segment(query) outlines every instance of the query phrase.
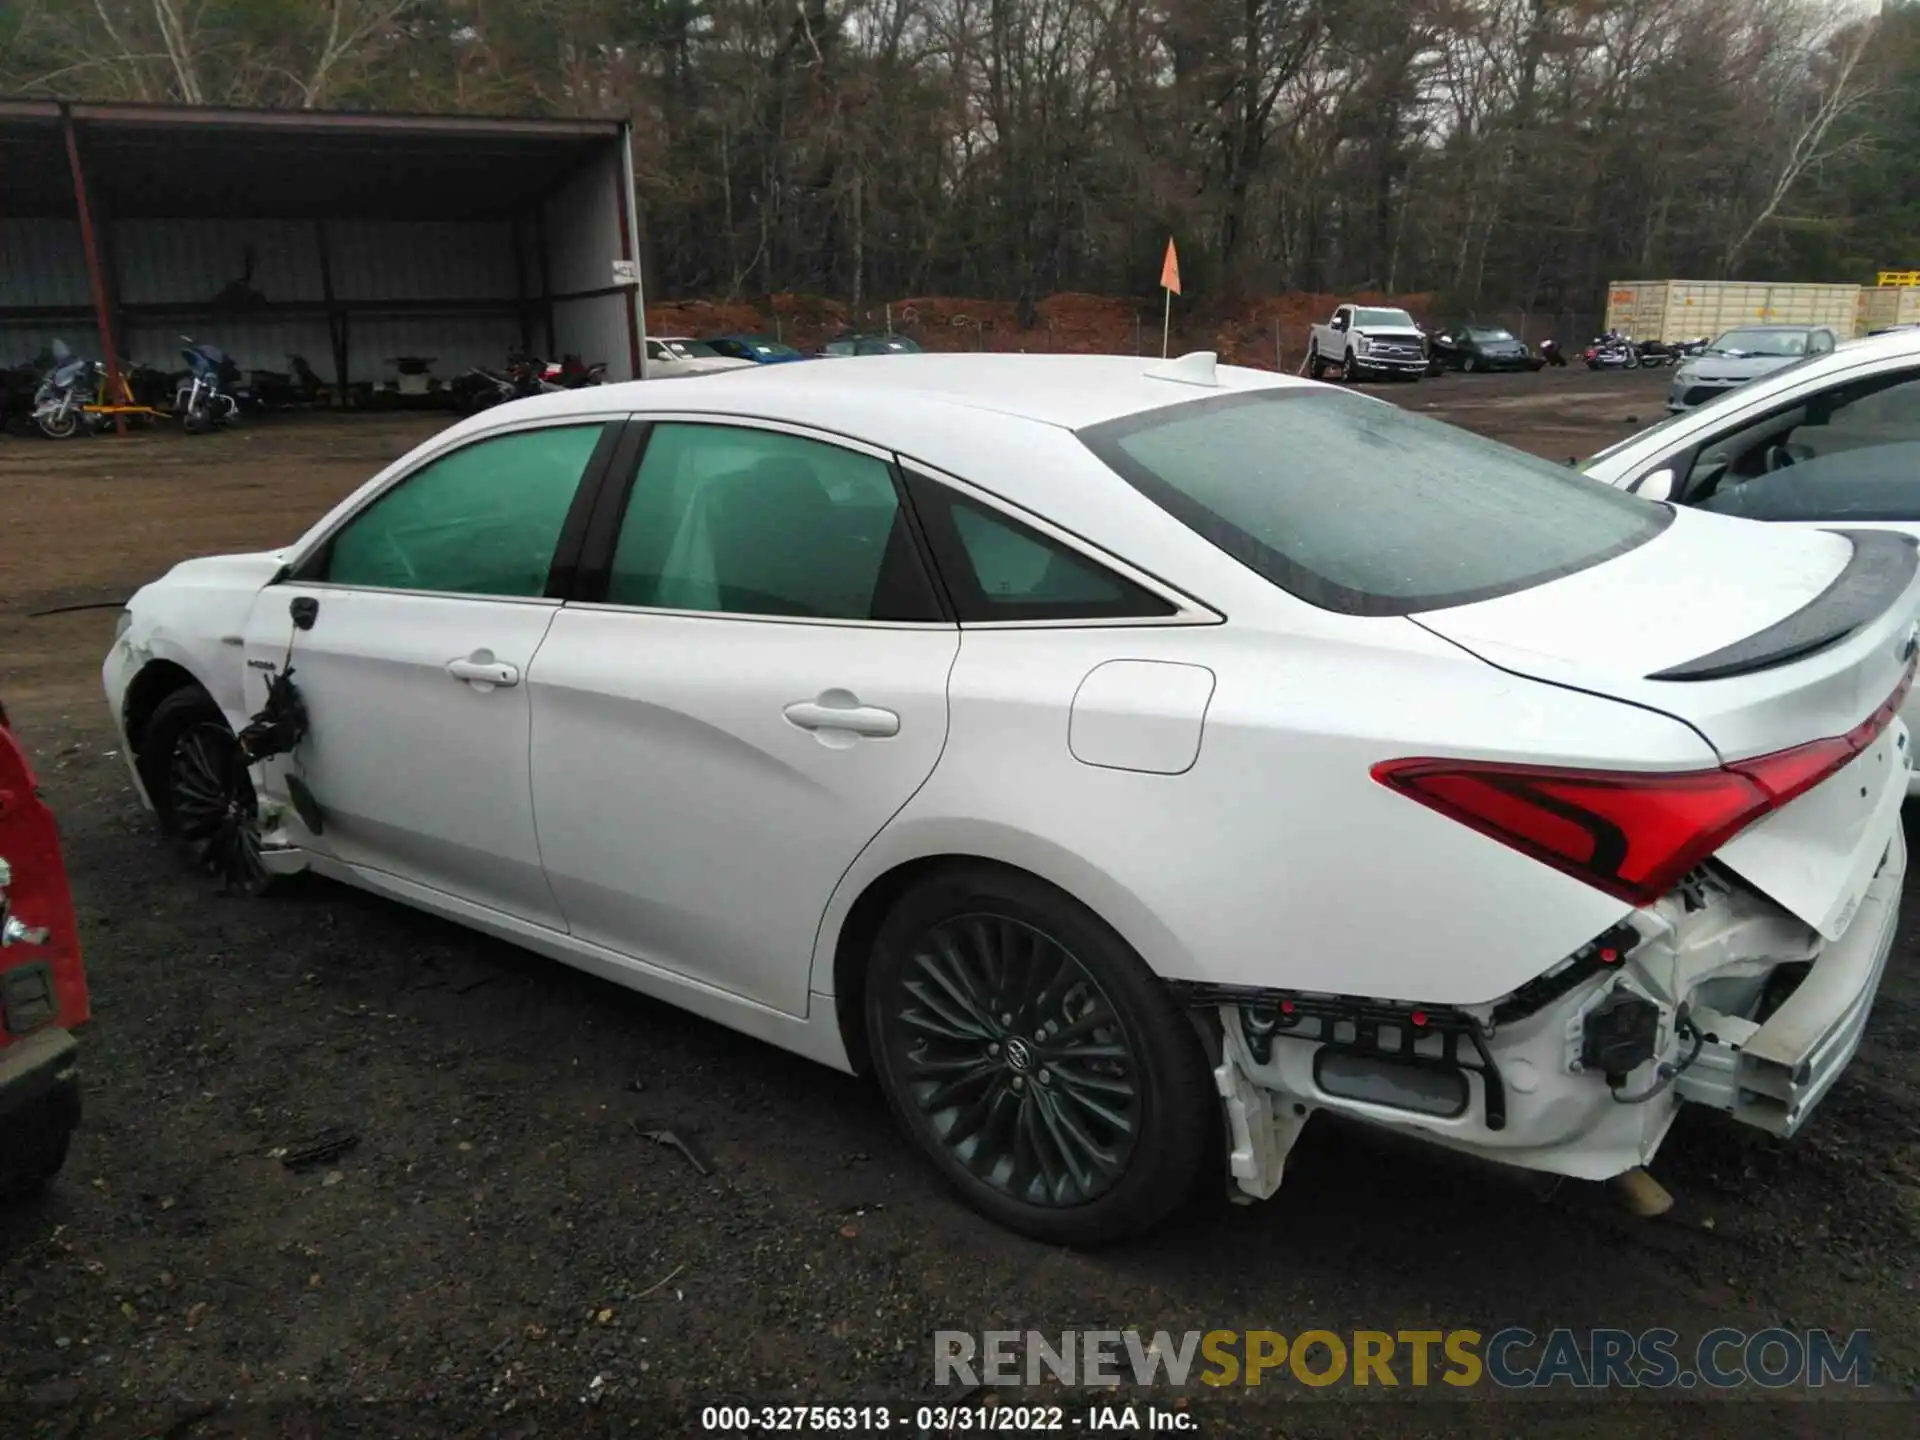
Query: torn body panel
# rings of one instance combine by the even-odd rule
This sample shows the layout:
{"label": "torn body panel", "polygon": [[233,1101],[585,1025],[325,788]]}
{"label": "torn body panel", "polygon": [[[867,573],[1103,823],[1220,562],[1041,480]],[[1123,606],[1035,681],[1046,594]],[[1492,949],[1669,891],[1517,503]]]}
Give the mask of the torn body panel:
{"label": "torn body panel", "polygon": [[[1452,1009],[1270,991],[1223,997],[1217,987],[1196,987],[1189,998],[1215,1009],[1222,1032],[1222,1061],[1216,1072],[1231,1138],[1230,1171],[1243,1193],[1264,1199],[1278,1188],[1288,1152],[1313,1111],[1330,1110],[1500,1163],[1590,1180],[1608,1179],[1651,1162],[1683,1103],[1705,1104],[1773,1134],[1792,1134],[1830,1089],[1857,1050],[1891,947],[1906,863],[1904,839],[1895,824],[1851,924],[1833,941],[1729,872],[1712,865],[1513,996],[1491,1006]],[[1450,1042],[1447,1031],[1470,1026],[1478,1045]],[[1632,1068],[1609,1073],[1602,1058],[1623,1056]]]}

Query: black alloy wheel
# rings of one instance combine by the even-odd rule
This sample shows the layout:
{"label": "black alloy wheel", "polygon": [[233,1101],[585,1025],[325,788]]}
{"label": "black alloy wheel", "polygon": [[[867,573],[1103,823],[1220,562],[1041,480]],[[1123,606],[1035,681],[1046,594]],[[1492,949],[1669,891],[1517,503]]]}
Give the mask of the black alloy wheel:
{"label": "black alloy wheel", "polygon": [[988,1185],[1024,1203],[1055,1207],[1084,1203],[1106,1193],[1126,1168],[1139,1132],[1138,1066],[1107,994],[1083,965],[1051,936],[1003,916],[980,914],[946,920],[926,931],[912,954],[897,1003],[896,1022],[909,1038],[903,1057],[911,1098],[952,1158]]}
{"label": "black alloy wheel", "polygon": [[256,795],[235,737],[224,723],[207,721],[186,729],[175,742],[169,763],[169,808],[177,838],[187,849],[190,865],[245,893],[258,893],[271,878],[262,863]]}
{"label": "black alloy wheel", "polygon": [[162,826],[193,871],[220,879],[227,888],[251,895],[261,894],[274,878],[263,865],[257,797],[236,737],[217,704],[202,690],[188,685],[162,699],[145,725],[138,751],[141,775]]}
{"label": "black alloy wheel", "polygon": [[1147,1228],[1168,1214],[1193,1188],[1211,1132],[1211,1080],[1194,1030],[1138,956],[1090,913],[1029,876],[982,867],[954,873],[905,896],[882,927],[867,988],[867,1034],[895,1118],[975,1206],[1020,1232],[1058,1243],[1093,1244]]}

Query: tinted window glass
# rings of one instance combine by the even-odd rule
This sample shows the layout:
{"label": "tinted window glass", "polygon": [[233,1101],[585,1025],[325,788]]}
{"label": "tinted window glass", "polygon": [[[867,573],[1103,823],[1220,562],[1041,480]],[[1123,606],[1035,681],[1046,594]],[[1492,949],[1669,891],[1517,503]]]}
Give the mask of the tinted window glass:
{"label": "tinted window glass", "polygon": [[1410,314],[1404,310],[1385,308],[1364,308],[1355,312],[1357,321],[1360,325],[1414,327],[1414,322]]}
{"label": "tinted window glass", "polygon": [[1736,478],[1723,482],[1699,508],[1758,520],[1843,521],[1920,521],[1920,440],[1892,446],[1837,452],[1748,479]]}
{"label": "tinted window glass", "polygon": [[1920,519],[1920,376],[1908,371],[1834,387],[1704,444],[1689,473],[1685,498],[1704,509],[1762,519]]}
{"label": "tinted window glass", "polygon": [[859,620],[932,620],[940,616],[900,505],[890,466],[837,446],[781,433],[720,425],[661,424],[652,431],[617,540],[606,599],[613,604],[738,614]]}
{"label": "tinted window glass", "polygon": [[433,461],[381,496],[339,531],[330,544],[322,578],[335,583],[395,589],[522,597],[542,596],[563,524],[605,425],[595,424],[541,429],[479,441]]}
{"label": "tinted window glass", "polygon": [[1174,606],[1108,569],[1001,513],[981,505],[924,476],[910,475],[909,482],[961,620],[975,623],[1106,618],[1147,618],[1174,613]]}
{"label": "tinted window glass", "polygon": [[1221,397],[1150,411],[1080,432],[1097,456],[1183,523],[1275,584],[1319,606],[1354,614],[1400,614],[1461,604],[1523,589],[1604,561],[1644,542],[1669,524],[1672,511],[1479,436],[1359,395],[1292,388]]}

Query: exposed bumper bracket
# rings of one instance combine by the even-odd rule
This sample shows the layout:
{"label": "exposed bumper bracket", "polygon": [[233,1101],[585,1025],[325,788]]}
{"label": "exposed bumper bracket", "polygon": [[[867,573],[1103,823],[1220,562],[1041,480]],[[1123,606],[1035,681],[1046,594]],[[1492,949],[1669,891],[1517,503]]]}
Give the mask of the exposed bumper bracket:
{"label": "exposed bumper bracket", "polygon": [[1783,1137],[1792,1135],[1834,1084],[1856,1053],[1892,947],[1905,868],[1904,836],[1896,828],[1889,860],[1868,890],[1846,934],[1822,952],[1792,995],[1763,1024],[1698,1009],[1692,1022],[1707,1038],[1693,1064],[1677,1079],[1675,1089],[1681,1098],[1728,1112],[1743,1123]]}

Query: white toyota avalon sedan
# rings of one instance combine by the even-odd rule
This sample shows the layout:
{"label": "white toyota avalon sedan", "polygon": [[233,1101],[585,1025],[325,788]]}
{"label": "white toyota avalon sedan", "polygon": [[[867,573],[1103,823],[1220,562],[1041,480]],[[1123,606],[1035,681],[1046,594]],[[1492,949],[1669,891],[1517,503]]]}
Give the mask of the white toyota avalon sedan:
{"label": "white toyota avalon sedan", "polygon": [[1597,1180],[1647,1163],[1687,1101],[1783,1136],[1797,1130],[1854,1055],[1888,955],[1906,865],[1899,816],[1912,759],[1897,711],[1913,674],[1920,574],[1912,541],[1891,533],[1768,526],[1635,496],[1368,397],[1190,356],[1170,363],[1099,357],[920,355],[580,390],[502,406],[452,427],[387,469],[282,550],[187,561],[133,597],[105,666],[106,691],[145,799],[194,862],[247,889],[304,868],[434,911],[845,1070],[871,1070],[909,1137],[973,1205],[1020,1232],[1088,1244],[1144,1229],[1215,1175],[1267,1197],[1308,1117],[1325,1109],[1513,1165]]}

